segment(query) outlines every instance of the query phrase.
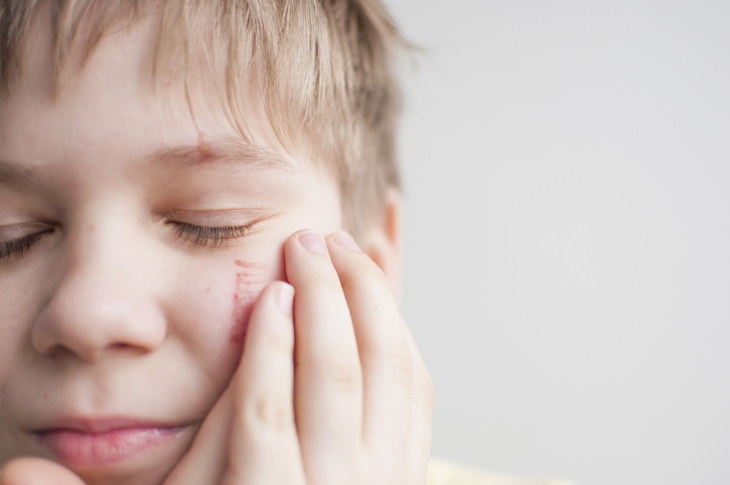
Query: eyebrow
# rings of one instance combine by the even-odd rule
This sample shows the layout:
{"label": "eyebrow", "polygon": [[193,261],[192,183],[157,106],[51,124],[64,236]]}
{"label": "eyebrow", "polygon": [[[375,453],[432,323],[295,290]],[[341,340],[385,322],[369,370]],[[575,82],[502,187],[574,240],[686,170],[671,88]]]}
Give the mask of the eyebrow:
{"label": "eyebrow", "polygon": [[[294,168],[294,164],[268,149],[246,143],[237,139],[229,138],[210,142],[201,142],[197,145],[185,145],[159,150],[144,158],[151,166],[166,170],[181,170],[194,167],[218,165],[256,170],[272,169],[287,170]],[[13,161],[0,159],[0,185],[26,187],[37,182],[39,175],[38,170]]]}
{"label": "eyebrow", "polygon": [[34,183],[37,179],[37,175],[33,169],[11,161],[0,159],[0,185],[4,185],[8,186],[13,185],[25,187]]}
{"label": "eyebrow", "polygon": [[181,146],[159,150],[145,158],[152,166],[167,169],[182,169],[213,165],[221,165],[239,168],[243,167],[258,170],[275,168],[287,170],[294,168],[293,164],[272,151],[262,147],[249,144],[234,138],[224,138],[213,142],[201,141],[196,145]]}

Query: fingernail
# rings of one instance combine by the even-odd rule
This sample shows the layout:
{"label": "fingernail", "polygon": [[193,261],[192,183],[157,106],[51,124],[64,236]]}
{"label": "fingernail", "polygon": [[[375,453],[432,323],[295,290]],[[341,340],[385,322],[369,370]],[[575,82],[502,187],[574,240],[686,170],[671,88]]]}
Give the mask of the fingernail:
{"label": "fingernail", "polygon": [[299,234],[298,239],[302,246],[311,251],[316,253],[323,254],[327,254],[326,244],[322,235],[316,232],[311,231],[307,231]]}
{"label": "fingernail", "polygon": [[294,290],[293,286],[285,282],[281,282],[281,283],[277,285],[275,297],[276,303],[279,308],[284,314],[288,316],[292,314],[292,307],[294,294]]}
{"label": "fingernail", "polygon": [[333,238],[336,243],[342,247],[353,250],[361,250],[357,244],[350,234],[344,231],[339,231],[334,234]]}

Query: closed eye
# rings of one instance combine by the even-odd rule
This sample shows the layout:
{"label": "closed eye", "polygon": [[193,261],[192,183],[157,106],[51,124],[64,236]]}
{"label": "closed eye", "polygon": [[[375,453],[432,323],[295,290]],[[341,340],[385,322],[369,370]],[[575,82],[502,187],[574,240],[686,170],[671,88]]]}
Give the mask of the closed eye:
{"label": "closed eye", "polygon": [[203,226],[177,221],[167,221],[166,224],[172,227],[175,236],[186,242],[197,246],[214,248],[224,246],[227,242],[231,242],[242,238],[249,234],[254,224],[231,226],[223,226],[213,227]]}
{"label": "closed eye", "polygon": [[21,257],[29,253],[38,242],[55,232],[54,228],[50,227],[50,228],[37,232],[32,233],[18,238],[0,242],[0,261],[8,260],[12,258]]}

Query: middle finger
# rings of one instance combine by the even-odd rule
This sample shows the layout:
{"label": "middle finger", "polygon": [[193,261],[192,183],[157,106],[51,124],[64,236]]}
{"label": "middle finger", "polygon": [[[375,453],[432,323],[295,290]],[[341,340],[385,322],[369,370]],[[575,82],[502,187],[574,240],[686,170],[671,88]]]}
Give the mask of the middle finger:
{"label": "middle finger", "polygon": [[362,375],[355,336],[349,311],[338,276],[330,260],[325,241],[321,234],[311,231],[301,231],[288,240],[285,249],[287,279],[296,288],[294,309],[295,335],[295,412],[305,470],[312,483],[348,483],[347,477],[357,468],[361,437],[362,401]]}

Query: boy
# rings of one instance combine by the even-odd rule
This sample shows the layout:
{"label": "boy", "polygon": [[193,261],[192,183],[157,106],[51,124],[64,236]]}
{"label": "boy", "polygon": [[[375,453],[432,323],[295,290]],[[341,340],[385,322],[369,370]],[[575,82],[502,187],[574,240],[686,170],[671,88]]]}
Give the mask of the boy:
{"label": "boy", "polygon": [[[2,1],[2,96],[0,124],[0,463],[6,463],[4,483],[77,483],[98,484],[331,483],[424,483],[429,441],[430,383],[401,318],[388,288],[396,282],[398,202],[392,138],[396,99],[387,62],[398,38],[377,2],[157,1],[36,2]],[[51,461],[11,460],[22,456],[47,458]],[[341,228],[356,234],[362,250]]]}
{"label": "boy", "polygon": [[393,139],[398,102],[389,62],[402,43],[378,1],[156,0],[52,1],[2,0],[0,7],[0,455],[3,485],[35,483],[72,484],[425,484],[430,440],[431,382],[391,294],[398,281],[398,182]]}

